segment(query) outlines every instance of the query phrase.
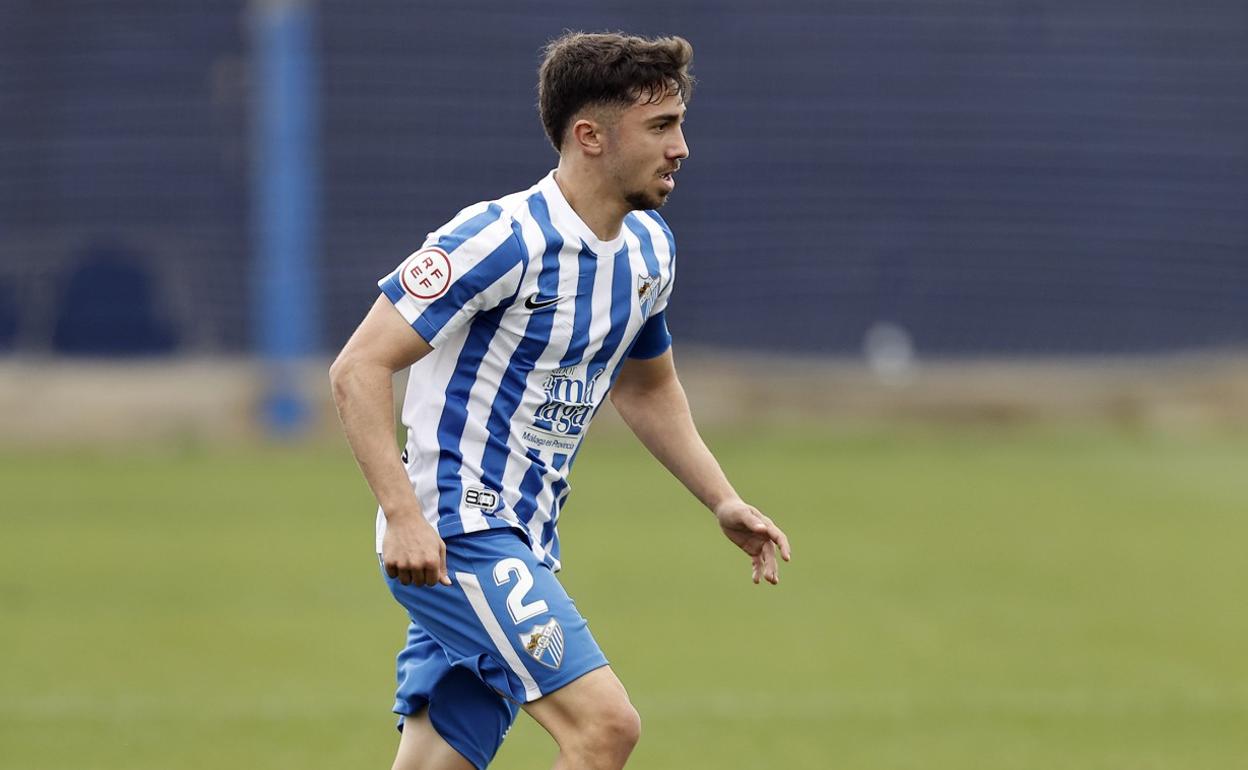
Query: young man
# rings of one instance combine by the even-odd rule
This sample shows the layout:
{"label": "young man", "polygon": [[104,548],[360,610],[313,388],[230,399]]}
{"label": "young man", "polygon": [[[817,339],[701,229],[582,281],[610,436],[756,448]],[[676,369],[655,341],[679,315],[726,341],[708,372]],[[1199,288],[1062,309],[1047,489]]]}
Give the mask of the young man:
{"label": "young man", "polygon": [[[772,521],[738,497],[694,427],[673,363],[664,313],[674,282],[674,240],[658,209],[674,188],[673,176],[688,153],[681,127],[690,90],[691,45],[679,37],[650,40],[619,35],[573,33],[551,42],[540,70],[540,116],[560,158],[557,169],[528,190],[469,207],[428,237],[421,248],[378,284],[383,292],[331,367],[333,391],[347,438],[378,503],[377,547],[390,590],[410,615],[407,645],[398,658],[397,711],[402,735],[394,769],[405,770],[485,768],[521,706],[551,733],[560,748],[555,768],[621,768],[639,737],[639,715],[557,578],[560,552],[556,523],[569,491],[567,477],[589,423],[610,390],[613,404],[644,445],[715,515],[724,534],[751,557],[754,581],[778,582],[777,558],[790,559],[789,541]],[[408,440],[400,458],[393,444],[391,377],[411,366],[403,413]]]}

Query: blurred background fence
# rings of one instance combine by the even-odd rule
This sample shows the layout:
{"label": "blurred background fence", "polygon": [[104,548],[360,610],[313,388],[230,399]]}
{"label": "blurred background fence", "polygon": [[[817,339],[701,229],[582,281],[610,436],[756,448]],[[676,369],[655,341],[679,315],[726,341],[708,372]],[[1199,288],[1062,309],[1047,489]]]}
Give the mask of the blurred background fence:
{"label": "blurred background fence", "polygon": [[[647,722],[634,765],[646,768],[1141,770],[1243,767],[1248,748],[1248,616],[1241,611],[1248,526],[1248,0],[719,0],[500,3],[496,0],[0,0],[0,768],[383,768],[393,750],[392,663],[408,619],[377,584],[371,495],[334,429],[326,366],[378,293],[374,283],[463,205],[525,188],[557,162],[536,117],[535,72],[543,44],[566,28],[684,34],[694,43],[697,86],[686,130],[692,153],[665,214],[677,235],[681,267],[670,319],[695,414],[734,485],[786,528],[797,553],[778,589],[761,592],[694,502],[609,416],[577,469],[572,507],[561,519],[569,586]],[[521,720],[504,745],[497,767],[546,768],[555,748],[533,721]],[[314,440],[294,444],[244,440],[303,425]]]}
{"label": "blurred background fence", "polygon": [[[535,71],[543,43],[565,28],[683,34],[694,43],[697,87],[687,128],[692,154],[665,214],[677,234],[682,271],[670,322],[681,344],[707,349],[855,359],[864,352],[894,369],[922,361],[1080,356],[1093,362],[1135,354],[1236,353],[1248,339],[1248,6],[1237,0],[1081,3],[1070,0],[657,3],[345,2],[138,0],[3,0],[0,4],[0,349],[21,367],[73,357],[154,357],[163,362],[264,352],[273,323],[306,320],[287,353],[329,355],[341,345],[376,294],[375,282],[463,205],[524,188],[556,163],[535,113]],[[274,13],[297,25],[270,35]],[[295,238],[273,246],[272,222]],[[282,158],[294,135],[305,154]],[[282,297],[278,319],[261,312]],[[274,248],[295,261],[273,262]]]}

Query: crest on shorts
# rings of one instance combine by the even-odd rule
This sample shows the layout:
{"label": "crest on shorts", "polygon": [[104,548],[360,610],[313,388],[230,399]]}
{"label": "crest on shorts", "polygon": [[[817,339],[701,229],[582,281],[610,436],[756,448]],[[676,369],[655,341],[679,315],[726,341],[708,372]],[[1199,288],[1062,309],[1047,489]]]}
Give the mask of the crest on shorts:
{"label": "crest on shorts", "polygon": [[564,636],[562,628],[555,617],[545,624],[534,626],[527,632],[519,634],[521,644],[527,653],[540,663],[552,669],[558,669],[562,662],[564,651]]}

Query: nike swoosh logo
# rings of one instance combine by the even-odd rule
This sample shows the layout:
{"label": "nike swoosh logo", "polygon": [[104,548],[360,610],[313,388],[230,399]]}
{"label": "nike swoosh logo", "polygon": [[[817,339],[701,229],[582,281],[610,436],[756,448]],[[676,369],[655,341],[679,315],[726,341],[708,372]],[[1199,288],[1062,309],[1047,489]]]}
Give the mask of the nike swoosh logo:
{"label": "nike swoosh logo", "polygon": [[538,294],[535,294],[525,299],[525,307],[531,310],[539,310],[553,305],[561,301],[562,297],[558,296],[545,300],[537,300]]}

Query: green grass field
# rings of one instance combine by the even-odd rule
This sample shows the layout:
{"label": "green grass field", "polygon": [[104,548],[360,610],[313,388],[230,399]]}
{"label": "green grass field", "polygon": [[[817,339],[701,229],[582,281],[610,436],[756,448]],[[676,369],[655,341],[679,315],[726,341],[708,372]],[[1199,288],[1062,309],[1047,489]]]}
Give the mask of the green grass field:
{"label": "green grass field", "polygon": [[[630,440],[606,434],[592,438],[572,478],[576,488],[563,525],[564,580],[642,713],[643,735],[632,768],[1128,769],[1248,767],[1248,438],[898,430],[848,435],[772,432],[711,435],[710,441],[741,490],[788,529],[796,553],[778,588],[751,585],[748,561],[722,540],[710,518]],[[337,446],[0,453],[0,767],[12,768],[388,768],[396,738],[391,719],[392,657],[402,640],[404,617],[379,580],[372,550],[372,505],[348,453]],[[522,716],[493,767],[549,768],[554,745],[534,722]]]}

